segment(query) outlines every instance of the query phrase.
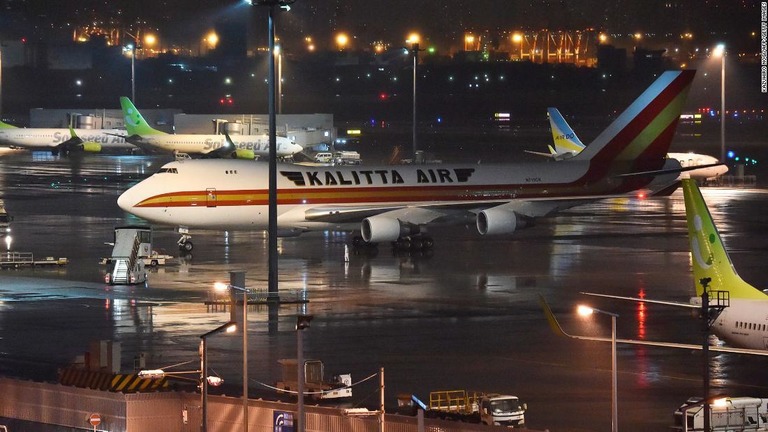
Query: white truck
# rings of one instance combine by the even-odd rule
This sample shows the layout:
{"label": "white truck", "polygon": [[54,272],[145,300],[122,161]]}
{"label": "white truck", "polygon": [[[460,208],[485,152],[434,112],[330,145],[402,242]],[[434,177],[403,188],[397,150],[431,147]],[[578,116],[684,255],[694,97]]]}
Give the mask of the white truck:
{"label": "white truck", "polygon": [[408,397],[416,406],[410,405],[414,409],[418,407],[424,410],[427,417],[500,426],[505,426],[511,428],[525,428],[525,422],[524,415],[528,405],[521,402],[518,396],[462,390],[442,390],[430,392],[429,404],[422,403],[415,395],[402,395],[398,397],[400,407],[409,405]]}
{"label": "white truck", "polygon": [[[742,397],[724,397],[715,399],[710,402],[710,430],[714,432],[762,431],[768,431],[768,398]],[[683,432],[704,431],[705,412],[703,398],[691,398],[675,411],[673,430]]]}

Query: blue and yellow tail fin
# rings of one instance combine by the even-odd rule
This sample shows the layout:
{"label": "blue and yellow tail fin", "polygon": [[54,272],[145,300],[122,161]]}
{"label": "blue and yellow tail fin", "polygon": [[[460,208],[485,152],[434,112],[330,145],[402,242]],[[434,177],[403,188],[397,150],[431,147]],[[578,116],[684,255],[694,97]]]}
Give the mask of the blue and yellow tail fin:
{"label": "blue and yellow tail fin", "polygon": [[744,281],[735,270],[720,236],[715,226],[708,208],[697,185],[693,179],[682,179],[684,195],[692,261],[694,283],[697,296],[701,296],[705,283],[709,290],[728,291],[731,299],[766,299],[768,295]]}
{"label": "blue and yellow tail fin", "polygon": [[554,146],[554,151],[550,146],[550,152],[556,155],[570,154],[575,155],[581,152],[585,146],[581,141],[567,122],[557,108],[551,107],[547,109]]}
{"label": "blue and yellow tail fin", "polygon": [[160,131],[151,127],[146,121],[138,110],[130,100],[128,97],[120,97],[120,101],[125,123],[126,130],[129,136],[141,136],[150,135],[165,134],[165,132]]}

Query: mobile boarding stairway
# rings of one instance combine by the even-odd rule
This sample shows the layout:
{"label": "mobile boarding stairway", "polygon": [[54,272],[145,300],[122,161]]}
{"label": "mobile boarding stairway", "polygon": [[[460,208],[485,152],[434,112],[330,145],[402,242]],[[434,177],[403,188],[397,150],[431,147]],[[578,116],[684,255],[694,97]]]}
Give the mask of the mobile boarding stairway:
{"label": "mobile boarding stairway", "polygon": [[108,264],[108,270],[104,277],[105,283],[112,285],[136,284],[145,283],[146,277],[145,263],[141,257],[150,255],[152,249],[151,242],[151,228],[144,226],[124,226],[115,228],[114,244],[112,254]]}

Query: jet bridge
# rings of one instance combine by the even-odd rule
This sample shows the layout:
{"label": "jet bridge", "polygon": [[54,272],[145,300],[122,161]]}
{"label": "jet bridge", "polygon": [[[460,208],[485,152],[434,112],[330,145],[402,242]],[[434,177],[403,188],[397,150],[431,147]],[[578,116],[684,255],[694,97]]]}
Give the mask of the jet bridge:
{"label": "jet bridge", "polygon": [[134,284],[144,283],[146,278],[145,264],[142,257],[151,255],[152,245],[152,235],[151,228],[146,226],[124,226],[115,228],[113,249],[107,272],[104,278],[105,282],[111,285]]}

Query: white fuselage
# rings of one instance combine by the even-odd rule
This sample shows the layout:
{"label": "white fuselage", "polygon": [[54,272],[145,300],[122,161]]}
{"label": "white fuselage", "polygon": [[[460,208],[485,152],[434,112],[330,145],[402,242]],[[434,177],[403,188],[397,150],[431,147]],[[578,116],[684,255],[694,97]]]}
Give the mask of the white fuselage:
{"label": "white fuselage", "polygon": [[[361,219],[344,220],[345,212],[362,212],[369,209],[371,214],[383,213],[392,209],[429,206],[445,208],[482,209],[518,200],[574,200],[626,193],[630,191],[624,181],[607,176],[599,178],[589,171],[589,161],[571,161],[558,164],[464,165],[327,166],[311,167],[289,164],[277,164],[278,227],[283,230],[303,231],[350,227],[344,223],[359,223]],[[268,165],[245,160],[214,159],[176,161],[167,164],[158,172],[129,189],[119,197],[118,204],[123,210],[152,222],[194,228],[234,229],[266,229],[268,225]],[[668,179],[671,183],[677,174],[671,174]],[[333,223],[327,221],[337,215]]]}
{"label": "white fuselage", "polygon": [[[0,130],[0,144],[31,149],[51,149],[73,138],[68,128],[6,128]],[[136,147],[125,141],[126,131],[118,129],[74,129],[77,136],[84,141],[99,143],[103,149],[135,149]]]}
{"label": "white fuselage", "polygon": [[[668,153],[668,157],[678,160],[683,168],[690,167],[715,164],[719,163],[718,159],[712,156],[694,153]],[[724,164],[722,165],[714,166],[687,171],[686,174],[691,178],[699,180],[712,180],[723,175],[728,171],[728,167]]]}
{"label": "white fuselage", "polygon": [[[158,134],[156,135],[142,135],[138,144],[145,148],[152,147],[158,151],[171,152],[175,151],[183,153],[196,154],[205,154],[218,149],[226,145],[226,136],[219,134]],[[253,151],[256,156],[269,156],[269,135],[229,135],[237,150]],[[286,157],[300,152],[303,148],[285,137],[276,137],[277,146],[276,153],[278,157]]]}
{"label": "white fuselage", "polygon": [[764,350],[768,350],[768,300],[755,300],[730,298],[730,305],[724,309],[712,325],[711,329],[713,333],[730,345],[736,347]]}

